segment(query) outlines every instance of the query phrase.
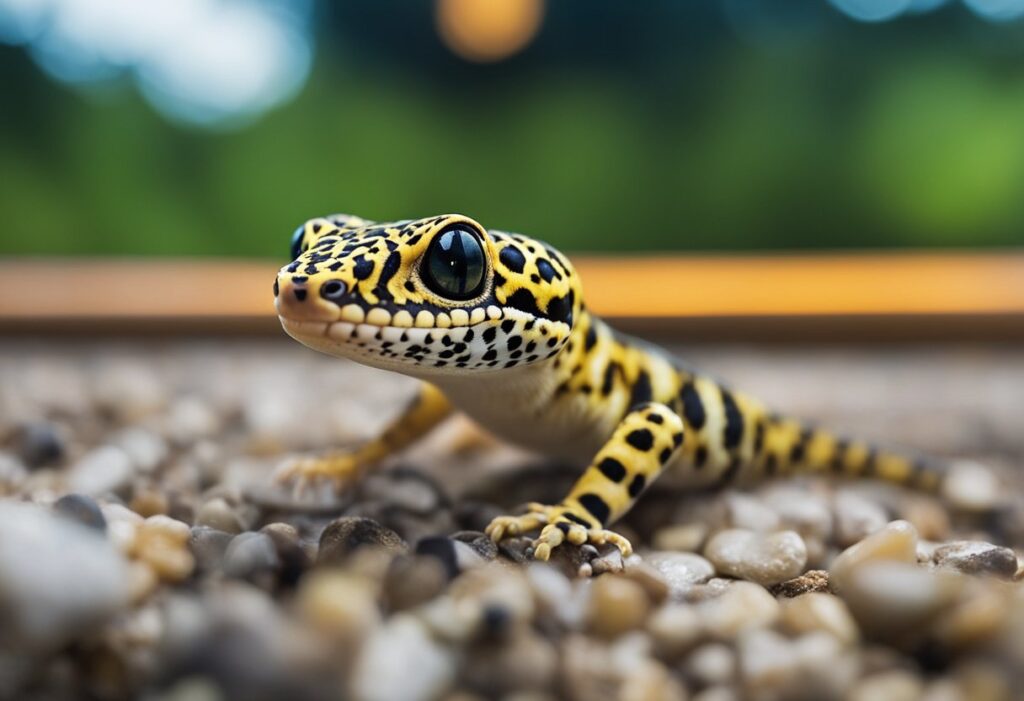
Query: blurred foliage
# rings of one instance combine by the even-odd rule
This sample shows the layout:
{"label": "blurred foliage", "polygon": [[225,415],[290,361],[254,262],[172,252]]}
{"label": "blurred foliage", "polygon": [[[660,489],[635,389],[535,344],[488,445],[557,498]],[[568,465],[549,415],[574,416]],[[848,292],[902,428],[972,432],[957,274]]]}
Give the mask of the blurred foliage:
{"label": "blurred foliage", "polygon": [[472,65],[451,54],[436,37],[429,3],[364,0],[321,6],[316,63],[310,81],[294,101],[252,123],[229,130],[198,130],[166,122],[123,82],[74,90],[49,81],[18,48],[0,47],[0,75],[7,94],[0,109],[0,254],[152,254],[286,257],[289,232],[304,218],[340,210],[375,219],[411,218],[449,211],[463,212],[490,226],[526,232],[571,250],[715,250],[927,246],[995,246],[1024,244],[1024,31],[1020,23],[989,25],[958,6],[881,25],[858,25],[823,3],[679,2],[623,3],[619,0],[552,2],[538,38],[520,54],[497,64]]}

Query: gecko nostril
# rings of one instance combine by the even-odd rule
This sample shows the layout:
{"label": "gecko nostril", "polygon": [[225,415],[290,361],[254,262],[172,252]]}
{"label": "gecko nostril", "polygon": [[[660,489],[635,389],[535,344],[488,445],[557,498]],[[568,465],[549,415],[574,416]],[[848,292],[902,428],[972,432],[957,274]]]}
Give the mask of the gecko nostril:
{"label": "gecko nostril", "polygon": [[294,291],[294,295],[297,300],[301,302],[305,300],[307,295],[307,290],[304,288],[296,288]]}
{"label": "gecko nostril", "polygon": [[342,297],[348,289],[345,283],[337,280],[331,280],[322,285],[320,292],[323,298],[332,301],[336,301]]}

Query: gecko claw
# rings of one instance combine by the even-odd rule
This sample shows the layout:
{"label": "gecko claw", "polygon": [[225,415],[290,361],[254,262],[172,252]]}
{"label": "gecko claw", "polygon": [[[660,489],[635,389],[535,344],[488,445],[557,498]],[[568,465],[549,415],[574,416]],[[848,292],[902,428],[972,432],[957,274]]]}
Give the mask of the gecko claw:
{"label": "gecko claw", "polygon": [[500,516],[491,521],[485,530],[486,534],[496,543],[507,537],[514,536],[541,528],[539,535],[533,542],[533,556],[536,560],[545,561],[549,559],[553,550],[566,542],[575,545],[590,543],[596,545],[612,544],[626,556],[632,554],[632,546],[626,538],[612,531],[599,528],[588,528],[566,517],[567,508],[563,505],[549,506],[537,503],[532,503],[527,506],[527,513],[519,516]]}

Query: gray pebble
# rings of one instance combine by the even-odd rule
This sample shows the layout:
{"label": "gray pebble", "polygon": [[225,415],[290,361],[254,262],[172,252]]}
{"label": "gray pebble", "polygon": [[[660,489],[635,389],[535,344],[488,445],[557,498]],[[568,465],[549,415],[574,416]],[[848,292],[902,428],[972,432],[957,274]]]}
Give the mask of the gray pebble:
{"label": "gray pebble", "polygon": [[958,541],[937,547],[933,555],[933,562],[939,566],[952,568],[968,574],[987,574],[1009,579],[1015,578],[1018,568],[1017,556],[1012,549],[981,541]]}
{"label": "gray pebble", "polygon": [[15,448],[20,457],[29,468],[36,468],[51,465],[59,461],[65,453],[65,443],[62,433],[56,425],[48,422],[35,422],[23,426],[16,435]]}
{"label": "gray pebble", "polygon": [[195,516],[196,525],[206,526],[229,533],[238,534],[244,530],[242,521],[225,499],[217,497],[209,500],[202,504]]}
{"label": "gray pebble", "polygon": [[415,554],[434,558],[439,561],[450,578],[454,578],[463,571],[483,564],[485,561],[470,544],[440,536],[425,537],[416,543]]}
{"label": "gray pebble", "polygon": [[645,562],[656,570],[664,579],[669,588],[670,597],[677,600],[682,598],[696,585],[705,583],[715,575],[715,568],[707,559],[694,553],[676,552],[647,552],[643,558]]}
{"label": "gray pebble", "polygon": [[486,560],[492,560],[496,558],[498,553],[498,547],[491,538],[484,533],[479,531],[459,531],[449,536],[454,540],[466,543],[481,557]]}
{"label": "gray pebble", "polygon": [[106,530],[106,520],[98,504],[92,498],[79,494],[68,494],[55,501],[53,509],[60,515],[102,532]]}
{"label": "gray pebble", "polygon": [[408,545],[397,533],[368,518],[356,517],[341,517],[329,523],[320,536],[317,564],[324,565],[335,565],[343,563],[353,552],[364,547],[375,547],[394,554],[408,553]]}
{"label": "gray pebble", "polygon": [[271,537],[263,533],[247,532],[235,536],[229,544],[224,554],[223,563],[223,570],[228,576],[251,580],[265,577],[267,573],[273,573],[280,563],[274,543]]}
{"label": "gray pebble", "polygon": [[212,571],[220,567],[225,553],[234,536],[229,533],[206,526],[193,526],[190,531],[189,546],[200,571]]}
{"label": "gray pebble", "polygon": [[428,701],[441,697],[454,681],[456,673],[456,661],[452,651],[436,642],[419,620],[407,614],[398,614],[373,631],[364,644],[355,662],[351,681],[352,696],[362,701],[392,701],[399,698],[405,701]]}
{"label": "gray pebble", "polygon": [[880,505],[867,499],[854,491],[844,490],[837,493],[834,504],[835,512],[835,535],[840,547],[847,547],[856,543],[873,533],[885,527],[889,520],[885,511]]}
{"label": "gray pebble", "polygon": [[116,492],[127,487],[134,474],[132,463],[126,452],[120,448],[108,445],[97,448],[89,452],[72,465],[68,473],[68,483],[71,491],[91,495],[98,495],[110,492]]}

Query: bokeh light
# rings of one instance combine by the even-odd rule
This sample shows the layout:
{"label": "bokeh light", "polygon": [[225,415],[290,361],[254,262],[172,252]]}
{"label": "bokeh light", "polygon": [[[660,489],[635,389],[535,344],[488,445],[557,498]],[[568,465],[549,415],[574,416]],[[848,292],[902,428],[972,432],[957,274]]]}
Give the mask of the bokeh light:
{"label": "bokeh light", "polygon": [[436,8],[436,20],[441,37],[451,50],[465,59],[480,62],[493,62],[507,57],[523,49],[536,34],[540,26],[544,11],[544,0],[438,0]]}
{"label": "bokeh light", "polygon": [[136,82],[147,99],[161,112],[172,119],[203,125],[236,124],[263,112],[293,96],[304,83],[312,63],[311,0],[56,0],[0,0],[0,39],[10,43],[28,43],[30,53],[42,69],[59,81],[87,85],[127,75]]}

